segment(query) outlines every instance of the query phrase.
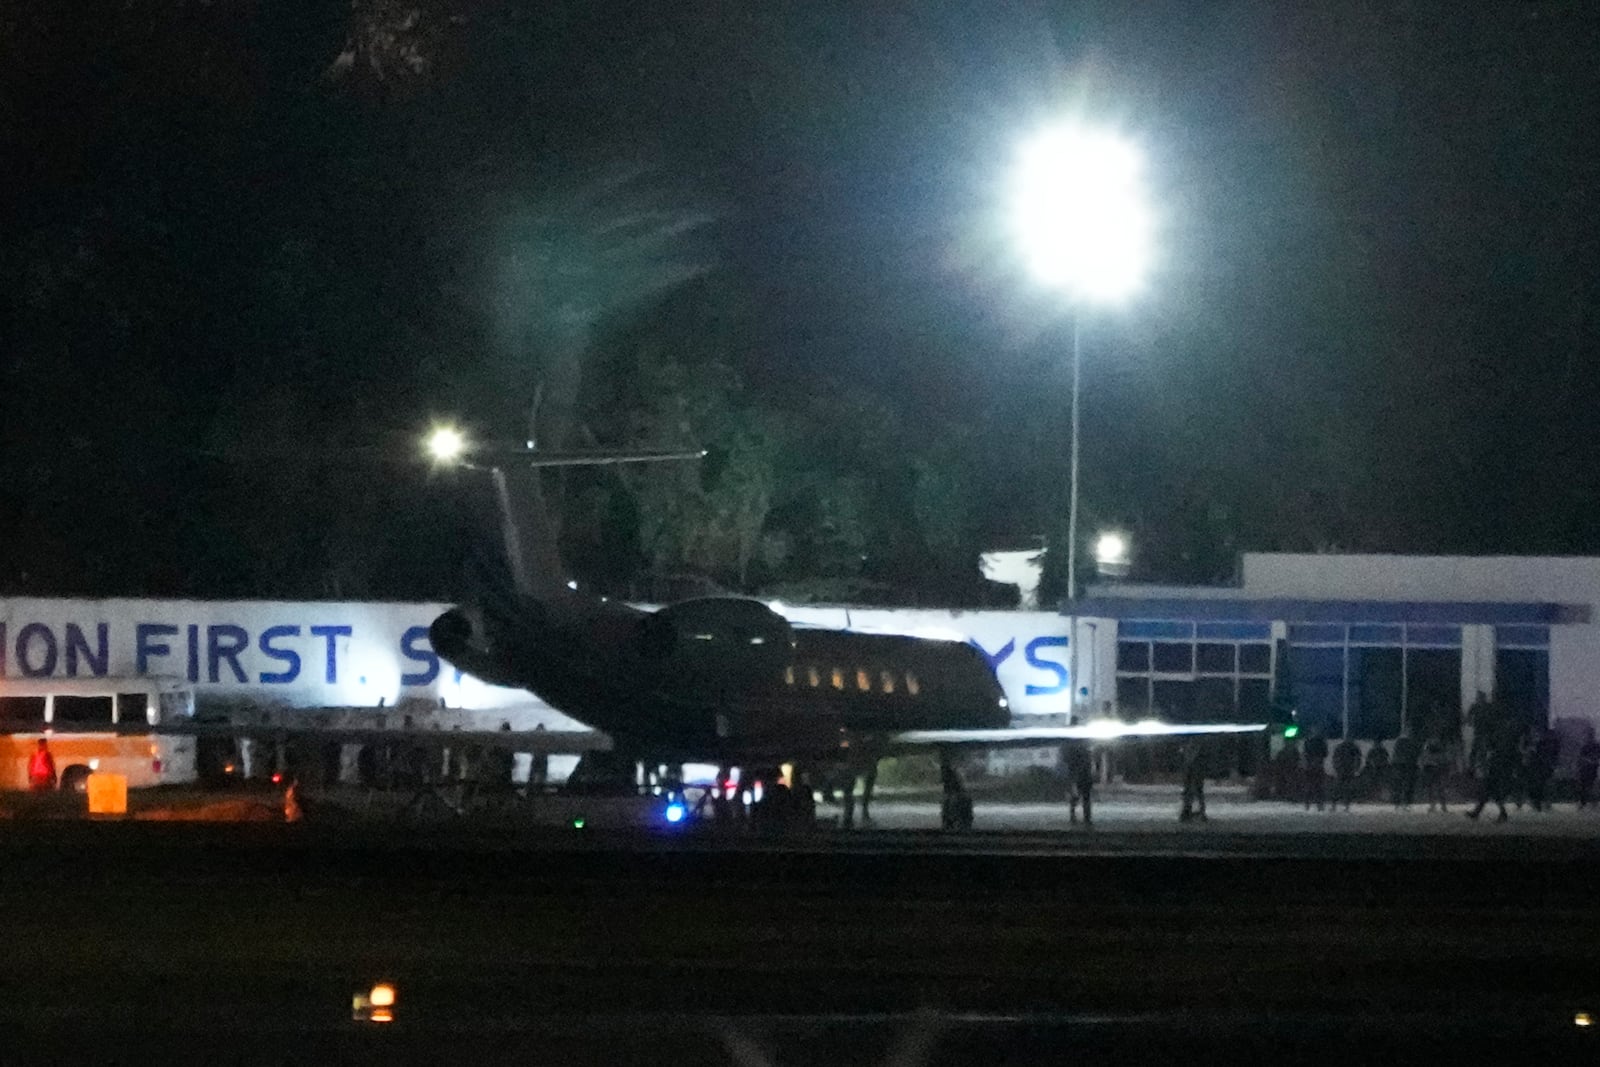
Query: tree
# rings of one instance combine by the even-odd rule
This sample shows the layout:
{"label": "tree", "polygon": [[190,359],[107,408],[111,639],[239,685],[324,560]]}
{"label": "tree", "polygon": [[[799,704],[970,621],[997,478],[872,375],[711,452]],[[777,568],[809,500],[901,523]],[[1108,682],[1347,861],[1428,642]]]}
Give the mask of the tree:
{"label": "tree", "polygon": [[738,377],[726,366],[716,362],[692,366],[647,356],[638,370],[640,407],[633,413],[630,439],[640,443],[697,443],[708,450],[704,463],[678,465],[669,473],[658,468],[629,471],[623,476],[637,503],[640,547],[648,568],[659,574],[686,567],[747,589],[774,495],[779,430],[768,412],[743,404]]}

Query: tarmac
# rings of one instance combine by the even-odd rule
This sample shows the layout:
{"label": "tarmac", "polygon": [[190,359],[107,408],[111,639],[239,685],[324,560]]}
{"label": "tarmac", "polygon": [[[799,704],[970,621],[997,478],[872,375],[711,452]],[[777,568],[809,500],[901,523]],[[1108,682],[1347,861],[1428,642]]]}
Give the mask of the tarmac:
{"label": "tarmac", "polygon": [[[1380,1047],[1437,1063],[1443,1049],[1468,1048],[1455,1062],[1522,1062],[1536,1048],[1583,1061],[1599,1051],[1574,1019],[1600,1010],[1599,812],[1522,813],[1501,826],[1371,804],[1332,814],[1217,792],[1206,824],[1178,824],[1175,792],[1113,790],[1093,829],[1068,825],[1063,804],[978,798],[975,832],[939,833],[935,803],[909,795],[881,797],[872,828],[771,837],[693,827],[612,833],[468,819],[409,826],[373,823],[196,823],[13,818],[0,824],[0,906],[12,918],[0,994],[0,1061],[133,1061],[288,1062],[498,1059],[611,1063],[884,1063],[904,1041],[927,1048],[896,1063],[1047,1062],[1066,1057],[1152,1058],[1368,1062]],[[400,990],[393,1027],[380,1031],[351,1017],[352,996],[382,979]]]}
{"label": "tarmac", "polygon": [[[1548,812],[1508,805],[1509,820],[1496,824],[1497,809],[1491,804],[1479,820],[1465,818],[1472,805],[1460,800],[1451,801],[1447,810],[1429,812],[1424,802],[1402,811],[1387,803],[1364,801],[1321,811],[1294,802],[1250,799],[1242,788],[1208,791],[1206,821],[1181,824],[1183,830],[1195,834],[1397,834],[1417,836],[1479,836],[1486,835],[1579,838],[1600,838],[1600,805],[1580,810],[1571,802],[1558,803]],[[1178,827],[1180,797],[1176,789],[1117,787],[1095,793],[1092,832],[1168,834]],[[1066,801],[987,799],[975,796],[974,831],[999,833],[1088,832],[1081,819],[1072,822]],[[932,799],[888,795],[873,801],[871,828],[885,830],[933,829],[939,827],[939,803]],[[829,820],[838,818],[838,808],[822,806],[818,815]]]}

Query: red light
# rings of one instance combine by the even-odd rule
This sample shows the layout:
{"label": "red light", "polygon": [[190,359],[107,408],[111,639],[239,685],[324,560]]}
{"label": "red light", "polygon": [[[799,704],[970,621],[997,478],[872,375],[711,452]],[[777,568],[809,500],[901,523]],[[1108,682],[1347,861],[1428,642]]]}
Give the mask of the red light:
{"label": "red light", "polygon": [[152,759],[151,764],[153,773],[158,774],[162,773],[163,761],[160,759]]}
{"label": "red light", "polygon": [[724,783],[724,790],[726,794],[730,794],[735,790],[736,782],[732,780],[729,780]]}
{"label": "red light", "polygon": [[271,781],[275,784],[281,783],[282,779],[282,772],[274,772],[271,777]]}

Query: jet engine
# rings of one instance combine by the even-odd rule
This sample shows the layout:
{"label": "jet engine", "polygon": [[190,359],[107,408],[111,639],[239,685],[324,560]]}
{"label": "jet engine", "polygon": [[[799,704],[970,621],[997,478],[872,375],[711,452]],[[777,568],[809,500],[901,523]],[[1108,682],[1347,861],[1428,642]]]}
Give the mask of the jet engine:
{"label": "jet engine", "polygon": [[481,611],[471,606],[453,608],[438,616],[429,627],[429,639],[433,649],[448,662],[471,675],[491,684],[518,685],[502,652],[488,634]]}

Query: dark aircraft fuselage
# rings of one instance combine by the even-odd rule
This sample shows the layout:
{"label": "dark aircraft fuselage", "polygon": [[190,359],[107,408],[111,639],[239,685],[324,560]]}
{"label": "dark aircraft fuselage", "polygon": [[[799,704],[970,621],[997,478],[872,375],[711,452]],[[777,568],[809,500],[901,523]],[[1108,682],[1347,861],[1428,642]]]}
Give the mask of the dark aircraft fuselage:
{"label": "dark aircraft fuselage", "polygon": [[1010,718],[1003,692],[983,655],[963,642],[796,627],[761,602],[728,596],[689,600],[651,612],[576,594],[554,600],[521,599],[496,611],[479,606],[454,609],[435,621],[430,633],[436,650],[455,666],[493,684],[525,688],[558,710],[612,737],[619,749],[660,758],[735,763],[838,759],[871,752],[876,736],[904,730],[1005,728]]}

